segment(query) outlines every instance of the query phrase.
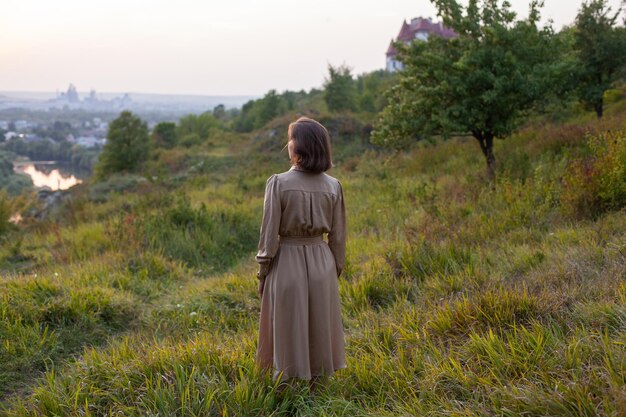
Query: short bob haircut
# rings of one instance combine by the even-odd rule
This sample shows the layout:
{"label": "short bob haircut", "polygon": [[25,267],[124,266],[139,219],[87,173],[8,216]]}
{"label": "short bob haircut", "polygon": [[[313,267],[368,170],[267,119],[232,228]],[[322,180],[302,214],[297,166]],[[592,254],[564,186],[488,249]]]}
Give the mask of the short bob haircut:
{"label": "short bob haircut", "polygon": [[288,130],[288,136],[294,143],[291,161],[293,165],[310,172],[317,173],[325,172],[333,166],[332,161],[332,154],[329,135],[327,129],[320,123],[312,119],[305,117],[301,117],[290,124]]}

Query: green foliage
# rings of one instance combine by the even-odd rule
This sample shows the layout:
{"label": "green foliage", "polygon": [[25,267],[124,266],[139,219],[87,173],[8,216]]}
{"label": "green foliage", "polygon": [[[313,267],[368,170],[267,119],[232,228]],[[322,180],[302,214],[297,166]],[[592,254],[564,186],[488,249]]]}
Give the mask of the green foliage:
{"label": "green foliage", "polygon": [[408,247],[404,247],[399,254],[388,254],[388,261],[395,267],[396,274],[407,276],[412,280],[421,282],[428,277],[456,274],[462,272],[467,269],[472,270],[476,262],[473,258],[470,251],[464,248],[447,247],[441,248],[437,248],[426,242],[416,243]]}
{"label": "green foliage", "polygon": [[[180,119],[176,131],[176,137],[178,137],[180,141],[184,141],[187,143],[199,143],[207,141],[210,138],[214,131],[222,128],[221,122],[213,116],[211,112],[206,112],[199,115],[191,114]],[[189,140],[192,134],[195,139],[193,141]],[[185,145],[189,147],[191,145]]]}
{"label": "green foliage", "polygon": [[185,270],[154,254],[144,254],[137,256],[127,253],[122,256],[94,251],[93,247],[84,249],[90,253],[91,259],[84,264],[76,263],[67,268],[57,264],[44,273],[28,274],[17,278],[5,274],[0,281],[0,337],[4,341],[0,347],[0,395],[4,396],[13,390],[24,389],[23,384],[30,378],[35,378],[48,369],[53,372],[62,360],[81,353],[84,347],[93,347],[105,343],[111,335],[137,327],[142,311],[147,311],[148,305],[144,303],[162,294],[170,287],[185,281]]}
{"label": "green foliage", "polygon": [[284,103],[282,99],[276,92],[276,90],[270,90],[264,97],[260,102],[256,124],[258,126],[262,126],[280,114],[285,111],[281,107]]}
{"label": "green foliage", "polygon": [[[81,415],[370,415],[375,416],[418,415],[619,415],[624,406],[626,306],[626,210],[611,210],[583,220],[564,211],[564,194],[572,161],[588,159],[603,175],[596,193],[611,201],[622,198],[624,106],[621,100],[608,108],[602,124],[572,118],[565,124],[537,120],[494,147],[503,156],[495,189],[485,189],[479,175],[470,174],[481,161],[473,142],[461,137],[422,143],[406,154],[354,153],[331,172],[343,182],[349,221],[347,264],[339,283],[346,340],[347,368],[336,373],[312,395],[304,381],[282,391],[254,363],[260,302],[256,292],[254,253],[267,174],[289,168],[286,159],[265,150],[274,138],[232,134],[221,139],[230,147],[159,150],[189,164],[186,174],[154,180],[145,187],[128,188],[123,194],[109,193],[103,203],[84,202],[84,218],[73,223],[39,222],[20,232],[22,250],[32,265],[0,274],[0,386],[3,416]],[[345,133],[336,143],[337,154],[348,153],[364,123],[354,115],[321,115],[332,131]],[[9,249],[0,246],[0,268],[8,268]],[[285,129],[291,115],[268,124]]]}
{"label": "green foliage", "polygon": [[144,184],[148,181],[143,177],[136,175],[129,175],[113,174],[105,180],[92,185],[89,189],[89,197],[91,201],[98,202],[106,202],[110,193],[121,193],[136,190],[142,184]]}
{"label": "green foliage", "polygon": [[395,80],[395,74],[382,70],[379,70],[359,75],[356,80],[357,98],[358,109],[367,112],[380,112],[387,104],[386,98],[384,92],[392,86]]}
{"label": "green foliage", "polygon": [[176,124],[172,122],[161,122],[155,126],[152,133],[152,137],[153,143],[155,147],[162,147],[168,149],[170,149],[175,146],[177,140],[176,129]]}
{"label": "green foliage", "polygon": [[179,144],[184,147],[188,148],[202,144],[203,142],[202,138],[196,133],[191,133],[183,135],[182,135],[179,140]]}
{"label": "green foliage", "polygon": [[609,132],[587,139],[591,154],[584,158],[575,160],[570,163],[564,177],[564,189],[561,197],[564,208],[570,214],[580,217],[594,217],[607,211],[620,209],[626,206],[626,130]]}
{"label": "green foliage", "polygon": [[235,130],[239,132],[248,132],[252,131],[255,127],[256,116],[255,105],[256,100],[250,100],[243,105],[240,115],[237,118],[234,123]]}
{"label": "green foliage", "polygon": [[13,164],[9,154],[3,151],[0,151],[0,178],[7,178],[14,174]]}
{"label": "green foliage", "polygon": [[582,103],[594,110],[599,118],[603,116],[604,100],[604,94],[620,77],[624,76],[626,67],[626,29],[622,26],[617,26],[621,8],[612,14],[607,0],[588,0],[583,3],[577,16],[574,31],[574,53],[577,61],[575,67],[578,71],[577,84],[578,95]]}
{"label": "green foliage", "polygon": [[356,110],[356,87],[355,82],[351,73],[351,68],[344,65],[336,67],[328,64],[328,76],[324,83],[325,92],[324,93],[324,99],[328,107],[331,112],[339,112],[349,110],[353,111]]}
{"label": "green foliage", "polygon": [[77,136],[78,132],[69,122],[65,121],[60,121],[56,120],[51,125],[46,128],[35,129],[34,133],[41,137],[50,138],[56,142],[60,142],[65,141],[68,136],[71,135]]}
{"label": "green foliage", "polygon": [[465,9],[455,0],[434,1],[445,23],[460,35],[449,40],[432,36],[427,42],[413,42],[408,46],[398,45],[404,70],[400,72],[399,82],[389,90],[388,105],[383,111],[372,138],[375,143],[396,148],[404,148],[416,140],[435,135],[471,134],[479,143],[487,162],[489,175],[493,176],[496,158],[493,154],[493,139],[508,137],[532,107],[550,91],[547,74],[551,71],[550,41],[552,33],[549,27],[538,29],[539,14],[537,2],[532,3],[529,17],[525,20],[517,20],[507,1],[501,6],[495,1],[479,3],[472,0]]}
{"label": "green foliage", "polygon": [[434,312],[428,321],[428,326],[427,330],[435,335],[448,336],[466,335],[471,332],[480,330],[487,331],[491,328],[497,328],[505,332],[518,325],[529,325],[533,320],[537,320],[543,317],[549,317],[551,306],[543,304],[536,297],[528,295],[526,291],[513,291],[500,288],[499,291],[489,290],[472,300],[465,298],[455,301]]}
{"label": "green foliage", "polygon": [[222,104],[217,104],[219,105],[215,106],[212,113],[215,118],[219,120],[224,120],[227,116],[226,110],[224,105]]}
{"label": "green foliage", "polygon": [[13,215],[13,208],[10,200],[8,195],[4,190],[0,190],[0,243],[3,239],[8,233],[12,228],[10,221],[10,219]]}
{"label": "green foliage", "polygon": [[0,191],[5,190],[10,195],[14,196],[19,194],[24,190],[32,188],[33,182],[29,176],[21,173],[15,173],[12,160],[15,159],[7,152],[0,149]]}
{"label": "green foliage", "polygon": [[182,261],[191,266],[202,266],[219,270],[232,266],[241,255],[255,246],[254,241],[258,233],[253,224],[251,214],[239,207],[214,207],[208,208],[204,203],[197,208],[192,207],[188,198],[183,195],[175,199],[164,197],[159,210],[151,214],[141,215],[136,224],[140,233],[146,237],[146,243],[149,249],[159,251],[172,258]]}
{"label": "green foliage", "polygon": [[100,148],[86,148],[82,146],[73,144],[65,140],[54,142],[47,140],[28,142],[18,138],[13,138],[4,144],[3,148],[18,155],[25,156],[33,160],[46,160],[57,161],[67,163],[77,168],[91,170],[96,163],[100,152]]}
{"label": "green foliage", "polygon": [[48,361],[64,357],[69,353],[78,351],[81,345],[102,343],[109,333],[129,328],[138,315],[138,308],[130,296],[105,287],[95,286],[88,288],[81,288],[66,281],[63,286],[56,277],[40,277],[0,283],[0,293],[2,297],[0,335],[5,342],[0,347],[0,392],[13,388],[26,377],[45,370]]}
{"label": "green foliage", "polygon": [[276,117],[285,113],[291,107],[292,109],[297,99],[297,93],[287,92],[279,95],[275,90],[271,89],[263,98],[256,100],[252,100],[243,105],[241,113],[235,122],[235,130],[242,132],[247,132],[261,127]]}
{"label": "green foliage", "polygon": [[250,101],[244,104],[239,114],[232,119],[232,126],[236,132],[249,132],[275,123],[270,122],[289,114],[307,114],[317,118],[321,114],[326,114],[328,110],[334,112],[347,110],[369,112],[379,111],[386,103],[383,91],[394,82],[395,76],[382,70],[359,75],[356,80],[351,76],[349,68],[344,66],[336,67],[329,66],[331,78],[327,79],[324,90],[312,89],[307,93],[303,90],[299,91],[285,91],[279,94],[275,90],[271,90],[262,98]]}
{"label": "green foliage", "polygon": [[115,173],[124,172],[137,172],[147,158],[150,149],[150,145],[148,131],[146,123],[129,111],[123,111],[120,116],[110,123],[107,137],[107,141],[100,155],[95,170],[95,176],[99,179],[104,179]]}

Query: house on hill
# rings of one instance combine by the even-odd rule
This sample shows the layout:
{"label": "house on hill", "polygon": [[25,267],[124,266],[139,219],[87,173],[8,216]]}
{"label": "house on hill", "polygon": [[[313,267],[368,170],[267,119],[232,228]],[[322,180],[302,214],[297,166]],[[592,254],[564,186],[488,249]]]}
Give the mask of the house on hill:
{"label": "house on hill", "polygon": [[394,45],[395,42],[403,42],[407,44],[415,40],[422,41],[426,41],[431,35],[439,36],[448,39],[458,36],[453,30],[444,26],[442,22],[433,22],[431,18],[416,17],[412,19],[409,24],[405,20],[396,39],[391,41],[386,54],[386,69],[390,72],[394,72],[403,68],[402,63],[396,59],[398,52]]}

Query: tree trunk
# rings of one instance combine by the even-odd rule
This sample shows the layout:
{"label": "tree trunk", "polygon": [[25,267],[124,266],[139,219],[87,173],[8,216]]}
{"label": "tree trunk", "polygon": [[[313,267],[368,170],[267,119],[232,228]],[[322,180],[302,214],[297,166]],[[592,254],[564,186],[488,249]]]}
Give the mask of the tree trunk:
{"label": "tree trunk", "polygon": [[600,102],[595,104],[594,106],[597,116],[598,119],[601,119],[603,116],[603,103],[601,100]]}
{"label": "tree trunk", "polygon": [[479,132],[473,132],[473,136],[477,139],[486,161],[487,167],[487,177],[489,181],[493,184],[495,184],[496,170],[496,160],[495,156],[493,152],[493,143],[494,135],[488,132],[487,133]]}

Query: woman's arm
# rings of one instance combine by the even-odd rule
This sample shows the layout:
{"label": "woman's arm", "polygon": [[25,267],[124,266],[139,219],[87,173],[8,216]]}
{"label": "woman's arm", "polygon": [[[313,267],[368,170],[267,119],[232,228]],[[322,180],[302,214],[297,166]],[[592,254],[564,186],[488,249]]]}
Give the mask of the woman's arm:
{"label": "woman's arm", "polygon": [[328,234],[328,243],[335,259],[338,278],[341,274],[345,265],[346,247],[346,236],[347,232],[346,219],[346,213],[341,183],[338,183],[338,194],[333,208],[332,229]]}
{"label": "woman's arm", "polygon": [[260,279],[264,279],[269,272],[272,260],[278,249],[279,243],[278,238],[281,215],[281,208],[279,188],[279,182],[275,173],[267,180],[266,184],[264,202],[263,218],[260,230],[260,237],[258,245],[258,251],[256,256],[256,260],[259,264],[259,270],[257,276]]}

